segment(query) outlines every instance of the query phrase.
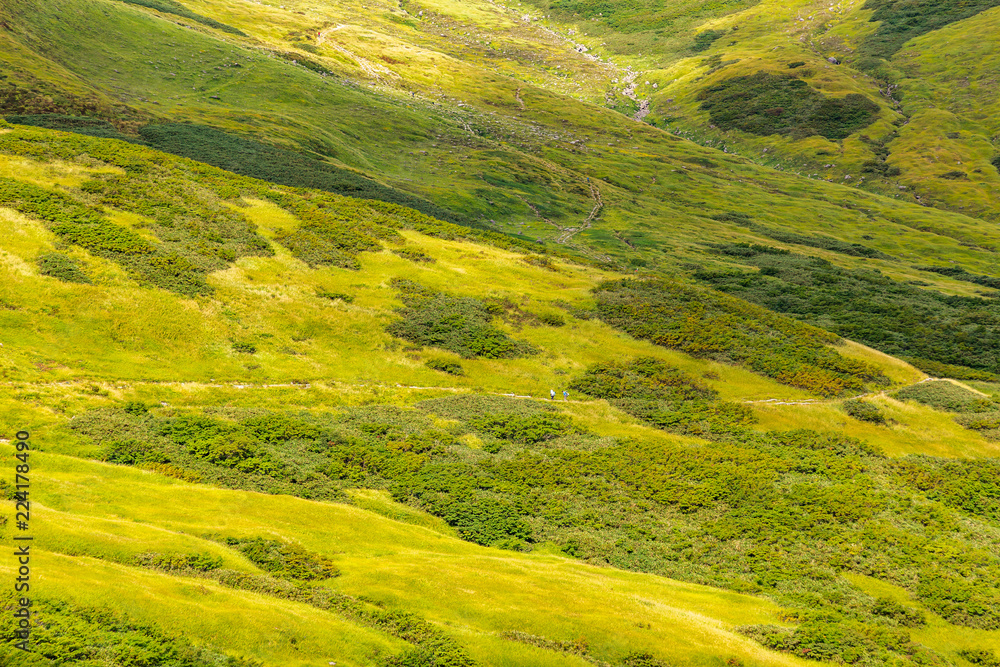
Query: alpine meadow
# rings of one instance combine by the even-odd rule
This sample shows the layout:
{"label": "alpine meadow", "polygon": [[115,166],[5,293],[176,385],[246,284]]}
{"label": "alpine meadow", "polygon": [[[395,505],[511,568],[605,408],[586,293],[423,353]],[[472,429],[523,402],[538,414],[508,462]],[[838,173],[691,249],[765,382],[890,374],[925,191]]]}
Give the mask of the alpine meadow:
{"label": "alpine meadow", "polygon": [[0,666],[159,667],[1000,667],[1000,0],[0,0]]}

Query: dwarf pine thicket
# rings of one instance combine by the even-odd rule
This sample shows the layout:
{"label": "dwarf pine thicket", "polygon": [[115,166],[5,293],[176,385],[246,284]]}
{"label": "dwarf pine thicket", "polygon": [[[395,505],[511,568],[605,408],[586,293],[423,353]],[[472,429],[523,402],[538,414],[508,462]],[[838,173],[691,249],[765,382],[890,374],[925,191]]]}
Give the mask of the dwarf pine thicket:
{"label": "dwarf pine thicket", "polygon": [[990,378],[1000,372],[1000,303],[993,297],[950,296],[893,280],[876,270],[843,269],[824,259],[800,255],[763,246],[719,245],[714,250],[758,270],[701,270],[694,275],[707,285],[777,312],[781,312],[892,354],[906,358],[931,373],[936,370],[932,363],[967,367],[972,372],[952,368],[951,377]]}

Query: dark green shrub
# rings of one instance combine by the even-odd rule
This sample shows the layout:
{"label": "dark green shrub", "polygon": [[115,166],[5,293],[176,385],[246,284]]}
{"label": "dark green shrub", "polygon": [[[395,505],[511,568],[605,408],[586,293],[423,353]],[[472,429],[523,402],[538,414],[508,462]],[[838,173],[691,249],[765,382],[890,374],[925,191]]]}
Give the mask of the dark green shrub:
{"label": "dark green shrub", "polygon": [[316,297],[332,300],[340,300],[346,303],[350,303],[354,301],[354,297],[349,294],[338,292],[332,292],[322,288],[318,288],[316,292]]}
{"label": "dark green shrub", "polygon": [[223,558],[219,556],[213,556],[208,553],[186,554],[172,554],[146,553],[135,556],[135,563],[142,567],[171,571],[172,570],[193,570],[205,572],[221,568],[223,564]]}
{"label": "dark green shrub", "polygon": [[[824,328],[892,355],[903,357],[926,372],[942,376],[959,377],[953,373],[986,373],[970,379],[990,379],[1000,370],[1000,304],[996,300],[948,295],[896,281],[874,270],[840,268],[823,259],[793,254],[780,256],[741,248],[741,253],[730,255],[740,262],[757,268],[774,267],[770,275],[740,270],[698,271],[693,277],[721,291]],[[943,365],[939,373],[921,360]]]}
{"label": "dark green shrub", "polygon": [[330,559],[320,554],[308,551],[300,545],[256,537],[258,538],[224,538],[223,543],[235,548],[257,566],[273,575],[283,578],[304,581],[322,580],[339,576],[341,572]]}
{"label": "dark green shrub", "polygon": [[138,416],[143,415],[148,413],[148,406],[144,403],[140,401],[127,401],[122,408],[126,413]]}
{"label": "dark green shrub", "polygon": [[863,95],[853,93],[841,98],[828,98],[812,88],[803,80],[787,75],[778,75],[763,71],[752,75],[732,78],[705,89],[698,96],[702,108],[709,112],[712,123],[724,130],[737,130],[759,135],[779,134],[797,137],[819,134],[829,139],[840,140],[868,126],[877,119],[880,109],[878,105]]}
{"label": "dark green shrub", "polygon": [[1000,656],[992,650],[988,649],[962,649],[958,651],[958,655],[974,665],[980,665],[983,667],[1000,667]]}
{"label": "dark green shrub", "polygon": [[436,262],[436,259],[426,254],[425,252],[418,248],[401,248],[399,249],[393,249],[392,252],[403,259],[417,263],[431,263]]}
{"label": "dark green shrub", "polygon": [[235,470],[242,473],[280,478],[287,473],[285,464],[264,447],[264,443],[254,432],[252,426],[246,428],[234,423],[219,421],[200,415],[184,415],[179,417],[164,420],[157,425],[160,434],[182,447],[183,452],[190,455],[197,461]]}
{"label": "dark green shrub", "polygon": [[591,397],[605,399],[626,412],[663,429],[706,436],[732,432],[755,422],[752,411],[746,406],[718,401],[716,393],[698,381],[680,371],[652,358],[641,358],[625,363],[599,364],[588,368],[585,374],[570,383],[570,388]]}
{"label": "dark green shrub", "polygon": [[842,357],[826,346],[837,339],[833,334],[724,295],[675,282],[622,280],[604,283],[596,288],[597,312],[601,320],[634,336],[667,347],[679,349],[695,356],[712,357],[744,364],[752,370],[787,384],[799,386],[824,395],[835,395],[847,389],[861,389],[866,381],[878,382],[882,379],[881,372],[869,365]]}
{"label": "dark green shrub", "polygon": [[90,664],[141,665],[145,667],[205,667],[209,665],[224,665],[228,667],[264,667],[260,661],[230,656],[204,643],[195,644],[182,635],[166,631],[156,626],[137,621],[122,612],[106,607],[90,607],[51,598],[32,597],[32,615],[45,620],[32,627],[28,653],[13,647],[8,640],[15,637],[16,620],[13,616],[13,599],[0,600],[5,617],[1,628],[5,641],[0,647],[0,662],[7,665],[47,665]]}
{"label": "dark green shrub", "polygon": [[584,374],[570,383],[570,388],[592,397],[611,400],[626,399],[680,401],[716,398],[716,393],[682,371],[654,358],[638,358],[625,363],[613,362],[591,366]]}
{"label": "dark green shrub", "polygon": [[[103,218],[100,212],[77,202],[68,196],[11,179],[0,178],[0,202],[25,214],[39,218],[64,241],[81,246],[95,255],[118,263],[142,283],[170,290],[188,296],[211,292],[205,280],[206,271],[226,266],[224,262],[200,262],[189,255],[161,245],[154,245],[127,228],[116,225]],[[259,243],[267,244],[261,237]],[[257,243],[251,239],[251,246]]]}
{"label": "dark green shrub", "polygon": [[232,351],[243,354],[255,354],[257,350],[256,346],[250,342],[240,341],[236,341],[232,343]]}
{"label": "dark green shrub", "polygon": [[888,177],[896,176],[900,175],[901,171],[898,167],[888,165],[884,159],[877,159],[864,162],[861,169],[862,173],[871,174],[875,174]]}
{"label": "dark green shrub", "polygon": [[996,168],[999,173],[1000,171],[1000,156],[996,156],[991,160],[991,164]]}
{"label": "dark green shrub", "polygon": [[842,406],[846,414],[857,420],[880,424],[885,424],[885,418],[878,406],[862,400],[856,399],[851,399],[843,402]]}
{"label": "dark green shrub", "polygon": [[995,459],[976,461],[956,461],[935,459],[928,457],[909,457],[895,463],[892,470],[902,484],[925,494],[929,498],[973,516],[982,517],[995,521],[1000,520],[1000,463]]}
{"label": "dark green shrub", "polygon": [[294,440],[313,440],[321,437],[321,431],[313,424],[281,414],[267,414],[242,421],[240,425],[243,430],[262,442],[270,444],[282,444]]}
{"label": "dark green shrub", "polygon": [[995,584],[969,580],[952,571],[942,571],[932,567],[928,567],[921,571],[915,591],[923,605],[949,622],[957,625],[990,630],[1000,629],[1000,589]]}
{"label": "dark green shrub", "polygon": [[433,358],[426,361],[425,365],[431,369],[441,371],[453,375],[460,376],[465,375],[464,369],[459,363],[443,358]]}
{"label": "dark green shrub", "polygon": [[[940,664],[907,641],[902,630],[916,618],[887,604],[879,604],[838,576],[843,572],[869,573],[908,590],[919,602],[957,624],[985,628],[1000,624],[1000,559],[992,548],[990,525],[1000,520],[1000,464],[994,459],[947,460],[922,457],[885,458],[869,445],[839,435],[800,431],[760,433],[737,425],[710,431],[712,442],[655,438],[617,440],[575,431],[549,402],[470,394],[421,402],[413,409],[379,406],[343,408],[331,415],[279,414],[222,408],[229,420],[194,413],[167,418],[104,409],[77,416],[73,429],[104,444],[130,437],[168,453],[175,465],[196,470],[215,485],[332,499],[339,497],[320,484],[388,489],[394,498],[440,516],[467,539],[504,548],[526,549],[546,541],[587,562],[656,574],[771,597],[786,607],[813,610],[823,618],[802,616],[800,629],[786,631],[778,650],[807,650],[875,664]],[[629,396],[687,426],[721,404],[705,386],[654,359],[590,370],[587,386],[617,402]],[[333,609],[355,609],[351,600],[329,597],[296,581],[212,569],[207,575],[223,583]],[[282,464],[272,477],[230,465],[267,455]],[[487,447],[470,449],[456,436],[472,431],[482,432]],[[273,562],[278,545],[260,544],[259,558]],[[970,577],[941,582],[942,572],[962,570]],[[443,433],[432,426],[439,416],[456,422]],[[940,569],[942,551],[948,554],[949,568]],[[514,441],[543,443],[539,446],[517,445]],[[221,458],[232,453],[251,459]]]}
{"label": "dark green shrub", "polygon": [[895,392],[894,397],[900,400],[914,400],[938,409],[954,412],[982,412],[992,409],[998,405],[985,397],[946,380],[926,381],[907,387]]}
{"label": "dark green shrub", "polygon": [[330,238],[337,233],[332,230],[330,235],[320,234],[308,229],[300,229],[293,232],[279,234],[275,238],[296,257],[312,267],[329,266],[354,270],[360,270],[360,264],[353,254],[345,250],[339,242]]}
{"label": "dark green shrub", "polygon": [[[336,76],[336,73],[318,62],[302,55],[299,53],[283,51],[271,51],[272,54],[282,59],[303,67],[309,70],[325,76]],[[319,50],[312,44],[304,42],[294,45],[309,52],[315,53]]]}
{"label": "dark green shrub", "polygon": [[[956,417],[955,421],[966,428],[983,432],[983,435],[987,437],[994,437],[1000,434],[1000,409],[990,412],[981,412],[977,414],[964,414]],[[1000,408],[994,403],[992,407]]]}
{"label": "dark green shrub", "polygon": [[385,186],[348,170],[315,160],[298,153],[234,135],[209,127],[191,124],[168,124],[146,125],[140,131],[141,138],[147,145],[165,152],[190,158],[238,174],[282,185],[304,188],[312,188],[363,199],[374,199],[397,204],[419,211],[438,219],[469,226],[476,226],[472,221],[411,194]]}
{"label": "dark green shrub", "polygon": [[874,11],[869,20],[880,24],[875,31],[865,39],[859,50],[861,54],[878,59],[888,59],[908,41],[926,33],[939,29],[951,23],[963,20],[1000,4],[999,0],[867,0],[863,9]]}
{"label": "dark green shrub", "polygon": [[770,649],[787,652],[811,659],[851,664],[886,664],[897,651],[917,658],[920,662],[902,664],[923,664],[928,657],[936,662],[936,656],[911,644],[908,632],[904,630],[866,626],[855,621],[828,618],[824,619],[811,619],[794,629],[768,625],[741,627],[738,631],[749,636]]}
{"label": "dark green shrub", "polygon": [[662,660],[647,652],[630,652],[624,659],[622,663],[624,667],[673,667],[667,662]]}
{"label": "dark green shrub", "polygon": [[546,325],[546,326],[559,327],[565,326],[566,322],[565,318],[560,314],[552,312],[546,312],[538,315],[538,319],[540,323]]}
{"label": "dark green shrub", "polygon": [[715,41],[725,35],[727,31],[723,30],[707,30],[699,33],[695,36],[691,50],[696,53],[705,51],[709,49]]}
{"label": "dark green shrub", "polygon": [[527,264],[555,272],[559,272],[558,266],[554,263],[550,257],[544,255],[530,254],[521,258],[521,260]]}
{"label": "dark green shrub", "polygon": [[467,358],[478,357],[496,359],[525,356],[536,352],[529,344],[513,340],[491,322],[497,311],[504,312],[495,304],[491,305],[475,298],[450,296],[424,288],[412,282],[397,280],[395,284],[405,305],[399,312],[401,319],[389,325],[385,330],[392,335],[425,347],[436,347],[453,352]]}
{"label": "dark green shrub", "polygon": [[795,61],[790,63],[786,66],[790,69],[795,69],[803,66],[807,64],[806,63],[805,61]]}
{"label": "dark green shrub", "polygon": [[955,279],[973,283],[996,289],[1000,289],[1000,278],[974,274],[957,265],[947,267],[919,266],[913,267],[919,270],[931,272],[947,276]]}
{"label": "dark green shrub", "polygon": [[487,417],[470,420],[469,425],[496,438],[529,445],[535,444],[562,436],[575,431],[570,418],[560,414],[538,414],[526,416],[521,416],[513,414],[494,414]]}
{"label": "dark green shrub", "polygon": [[887,598],[878,598],[873,608],[873,613],[878,616],[886,617],[905,627],[921,627],[925,625],[926,621],[925,615],[922,611],[909,607],[904,606],[894,600]]}
{"label": "dark green shrub", "polygon": [[96,118],[77,116],[70,116],[59,114],[35,114],[31,115],[9,115],[5,118],[11,123],[71,132],[99,138],[110,138],[128,141],[128,137],[122,134],[109,121]]}
{"label": "dark green shrub", "polygon": [[[777,241],[819,248],[852,256],[885,259],[895,259],[890,255],[858,243],[851,243],[825,236],[809,236],[756,224],[749,219],[737,219],[735,222],[757,233],[768,237]],[[724,254],[732,256],[752,257],[757,254],[789,254],[790,251],[757,244],[738,243],[734,244],[712,244],[711,247]]]}
{"label": "dark green shrub", "polygon": [[132,439],[109,442],[101,459],[113,463],[132,465],[143,463],[168,463],[169,459],[167,455],[148,442]]}
{"label": "dark green shrub", "polygon": [[68,282],[87,284],[93,283],[91,279],[81,268],[76,260],[66,255],[58,253],[49,253],[41,256],[36,260],[41,274]]}

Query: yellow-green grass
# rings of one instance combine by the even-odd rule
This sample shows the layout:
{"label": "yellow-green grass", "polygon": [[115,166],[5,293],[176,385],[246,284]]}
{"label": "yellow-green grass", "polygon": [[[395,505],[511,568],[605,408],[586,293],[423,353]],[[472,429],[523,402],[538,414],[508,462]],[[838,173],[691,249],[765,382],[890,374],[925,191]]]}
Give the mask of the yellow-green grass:
{"label": "yellow-green grass", "polygon": [[[37,593],[122,609],[142,619],[163,623],[194,638],[254,654],[276,664],[309,664],[305,649],[298,663],[284,632],[316,650],[343,650],[354,632],[363,635],[360,645],[370,645],[368,630],[345,628],[338,620],[310,623],[327,615],[302,606],[220,588],[209,582],[154,574],[112,562],[91,560],[90,555],[124,562],[146,543],[165,553],[218,552],[222,547],[199,538],[208,534],[294,540],[306,548],[333,557],[344,575],[328,583],[332,588],[419,613],[451,633],[485,664],[577,664],[498,638],[500,633],[515,630],[567,642],[584,636],[594,657],[610,659],[641,648],[690,664],[710,664],[713,656],[737,657],[753,665],[805,665],[789,656],[772,653],[733,633],[735,625],[780,621],[780,608],[765,600],[652,576],[594,567],[556,556],[521,554],[476,546],[426,527],[401,523],[355,507],[193,485],[130,468],[34,452],[31,490],[39,509],[36,543]],[[274,624],[279,633],[262,626],[279,613],[290,613],[303,623]],[[241,569],[253,569],[232,553],[227,560]],[[223,631],[228,623],[238,627],[227,637]],[[239,609],[248,614],[245,622],[235,620]],[[9,457],[14,448],[2,444],[0,451]],[[90,521],[96,530],[82,529]]]}
{"label": "yellow-green grass", "polygon": [[[995,133],[1000,127],[1000,107],[996,96],[997,82],[994,76],[998,60],[997,47],[1000,40],[995,30],[1000,14],[1000,8],[993,8],[961,21],[954,23],[910,41],[893,57],[893,64],[905,73],[903,82],[907,89],[905,105],[908,109],[917,110],[932,108],[947,110],[961,116],[965,122],[979,124],[985,131]],[[950,83],[960,80],[961,86]]]}
{"label": "yellow-green grass", "polygon": [[[907,181],[935,199],[955,207],[963,206],[995,221],[1000,203],[997,193],[1000,186],[1000,174],[990,162],[996,155],[995,136],[1000,125],[1000,107],[997,102],[998,37],[996,27],[1000,9],[994,8],[909,41],[894,57],[891,64],[901,72],[901,84],[905,93],[904,108],[912,118],[892,147],[894,163],[902,167]],[[940,175],[953,170],[966,175],[960,180],[943,180]]]}
{"label": "yellow-green grass", "polygon": [[960,665],[969,665],[973,664],[958,655],[958,651],[967,650],[996,649],[1000,644],[1000,631],[991,631],[952,625],[913,599],[906,590],[886,582],[859,574],[845,574],[847,579],[873,597],[888,598],[906,606],[918,609],[924,613],[927,622],[925,626],[910,630],[911,637],[916,642],[943,653]]}
{"label": "yellow-green grass", "polygon": [[379,489],[371,489],[356,488],[344,490],[355,506],[393,520],[425,527],[443,534],[457,537],[457,531],[440,518],[393,501],[389,492]]}
{"label": "yellow-green grass", "polygon": [[872,364],[879,368],[885,376],[889,378],[895,385],[907,385],[919,382],[929,377],[924,373],[906,362],[869,347],[850,340],[844,340],[842,344],[836,346],[835,350],[843,356]]}
{"label": "yellow-green grass", "polygon": [[887,424],[876,424],[855,419],[847,415],[842,409],[839,402],[821,401],[807,404],[787,405],[754,404],[754,409],[759,418],[759,429],[785,429],[805,427],[836,432],[859,438],[877,447],[890,456],[913,454],[963,458],[1000,456],[1000,442],[986,439],[977,432],[963,428],[954,421],[954,415],[931,408],[913,401],[899,401],[884,394],[877,394],[863,398],[879,407],[887,420]]}
{"label": "yellow-green grass", "polygon": [[[234,655],[257,658],[266,664],[284,667],[326,666],[330,662],[361,667],[370,665],[375,655],[400,654],[408,647],[404,642],[307,605],[226,588],[208,580],[176,577],[81,556],[72,557],[37,547],[32,550],[33,593],[37,596],[66,599],[85,606],[95,606],[123,612],[133,619],[186,637],[196,644],[207,645]],[[13,576],[14,568],[5,562],[0,568],[4,576]]]}

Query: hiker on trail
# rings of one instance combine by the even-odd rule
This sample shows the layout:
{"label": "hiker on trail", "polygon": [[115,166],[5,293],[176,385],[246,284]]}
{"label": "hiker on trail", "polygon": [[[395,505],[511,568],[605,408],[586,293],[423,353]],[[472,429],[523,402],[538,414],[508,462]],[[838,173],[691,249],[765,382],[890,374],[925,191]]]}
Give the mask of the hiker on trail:
{"label": "hiker on trail", "polygon": [[550,400],[554,400],[556,394],[554,389],[550,389]]}
{"label": "hiker on trail", "polygon": [[564,401],[568,400],[568,392],[565,390],[563,390],[562,395],[563,393]]}

